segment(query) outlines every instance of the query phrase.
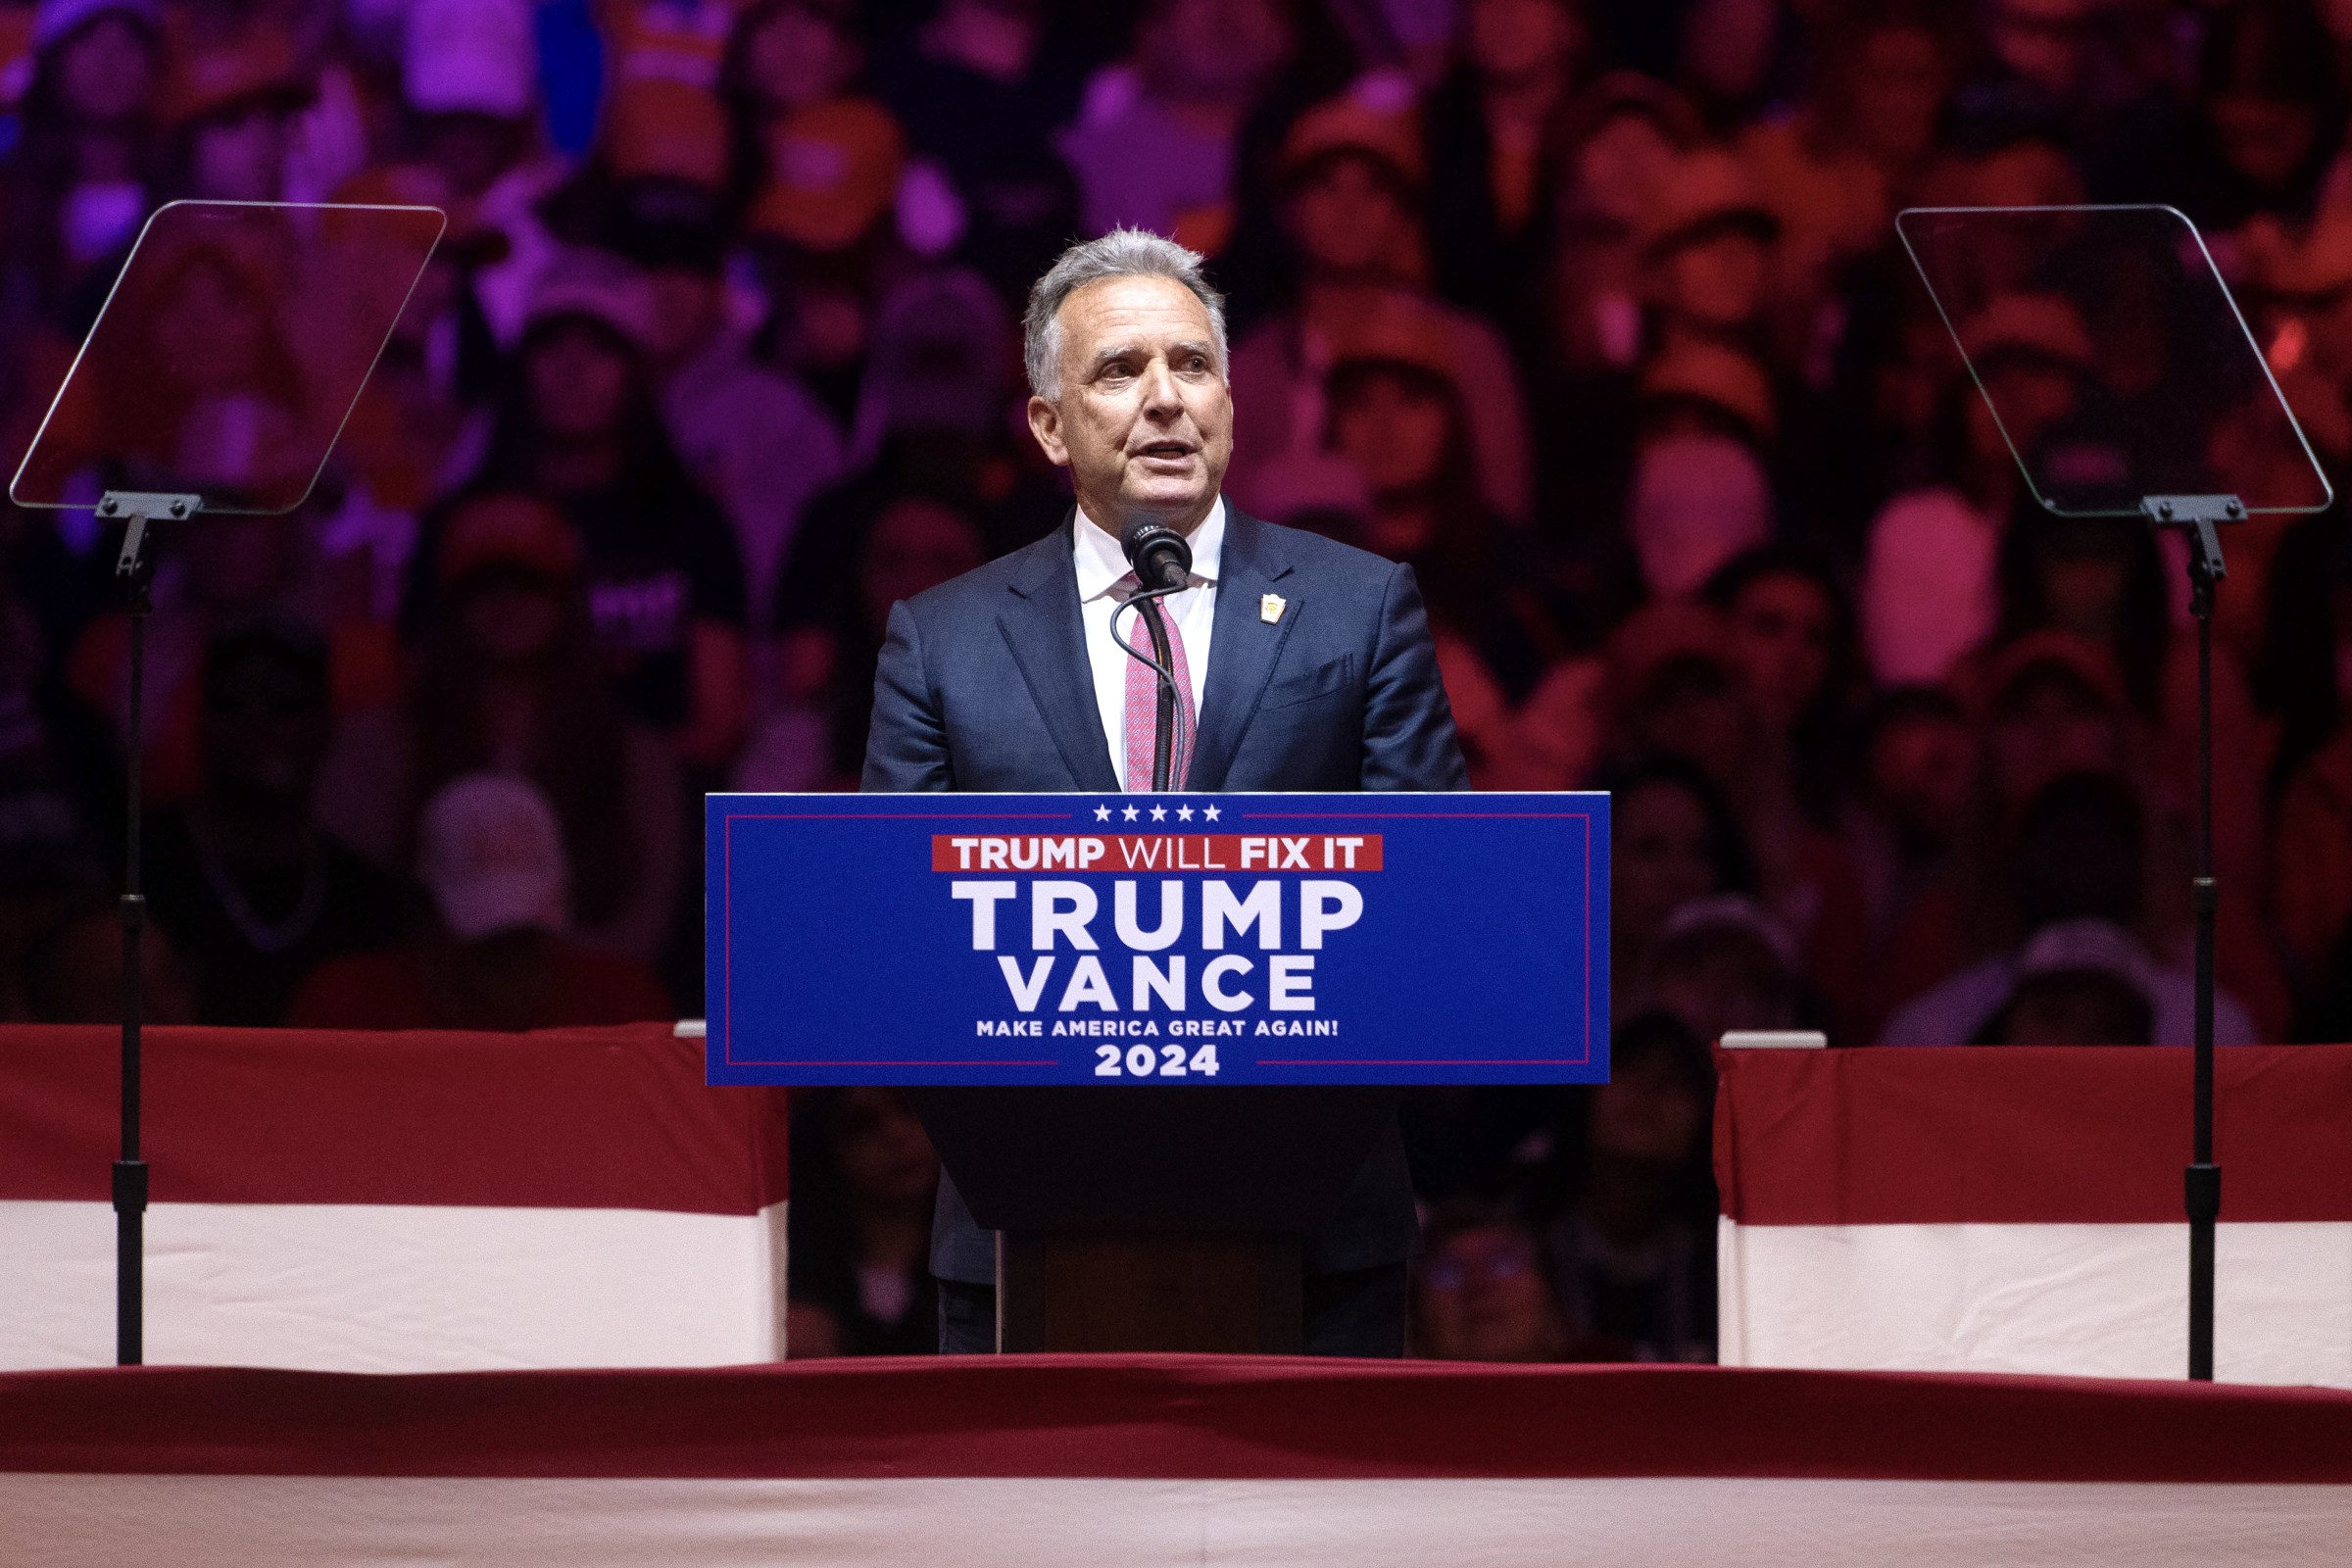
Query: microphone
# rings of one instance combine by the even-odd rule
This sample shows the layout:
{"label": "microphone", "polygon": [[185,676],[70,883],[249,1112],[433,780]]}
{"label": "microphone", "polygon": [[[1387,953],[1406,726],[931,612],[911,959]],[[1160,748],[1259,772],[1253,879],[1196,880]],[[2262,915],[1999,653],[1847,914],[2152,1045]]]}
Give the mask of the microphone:
{"label": "microphone", "polygon": [[1192,558],[1189,543],[1181,533],[1159,522],[1142,521],[1130,525],[1121,535],[1121,547],[1144,590],[1181,589],[1188,584]]}

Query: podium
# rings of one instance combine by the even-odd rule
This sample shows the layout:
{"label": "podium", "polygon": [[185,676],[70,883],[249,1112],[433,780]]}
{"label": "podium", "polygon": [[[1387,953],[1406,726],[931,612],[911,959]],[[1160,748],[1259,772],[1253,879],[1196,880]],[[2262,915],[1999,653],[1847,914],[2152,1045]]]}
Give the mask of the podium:
{"label": "podium", "polygon": [[1408,1084],[1598,1082],[1607,1076],[1607,798],[1594,794],[709,796],[708,1076],[711,1083],[903,1086],[978,1226],[997,1233],[999,1350],[1297,1352],[1304,1348],[1311,1239],[1328,1224],[1408,1201],[1395,1117]]}
{"label": "podium", "polygon": [[1299,1353],[1303,1348],[1305,1237],[1330,1217],[1396,1117],[1402,1091],[1389,1088],[1246,1088],[1212,1092],[1154,1086],[1107,1096],[1093,1088],[914,1090],[909,1099],[978,1223],[1000,1233],[1000,1348],[1008,1351],[1150,1350]]}

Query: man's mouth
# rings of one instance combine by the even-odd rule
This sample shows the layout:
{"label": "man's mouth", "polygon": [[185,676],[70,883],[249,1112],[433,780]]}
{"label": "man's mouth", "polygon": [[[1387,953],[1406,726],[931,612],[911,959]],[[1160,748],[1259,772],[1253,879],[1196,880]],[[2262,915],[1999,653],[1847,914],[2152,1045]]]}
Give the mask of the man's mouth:
{"label": "man's mouth", "polygon": [[1149,443],[1137,449],[1137,455],[1142,458],[1174,461],[1189,459],[1196,450],[1191,444],[1173,440],[1165,440]]}

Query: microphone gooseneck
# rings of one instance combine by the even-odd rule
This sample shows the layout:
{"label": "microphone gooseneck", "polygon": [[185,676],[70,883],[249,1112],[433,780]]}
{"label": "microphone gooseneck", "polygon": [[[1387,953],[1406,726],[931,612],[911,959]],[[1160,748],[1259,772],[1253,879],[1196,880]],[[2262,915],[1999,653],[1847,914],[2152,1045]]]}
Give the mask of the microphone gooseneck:
{"label": "microphone gooseneck", "polygon": [[1143,589],[1180,590],[1188,585],[1192,559],[1190,545],[1184,535],[1162,523],[1143,520],[1126,527],[1119,542]]}
{"label": "microphone gooseneck", "polygon": [[[1162,792],[1170,788],[1181,741],[1177,734],[1177,693],[1167,630],[1155,602],[1188,588],[1192,559],[1189,543],[1181,533],[1159,522],[1144,521],[1131,524],[1120,534],[1121,547],[1137,577],[1140,589],[1112,612],[1113,637],[1133,657],[1152,669],[1158,680],[1152,789]],[[1153,651],[1150,658],[1116,635],[1118,610],[1132,606],[1145,625]]]}

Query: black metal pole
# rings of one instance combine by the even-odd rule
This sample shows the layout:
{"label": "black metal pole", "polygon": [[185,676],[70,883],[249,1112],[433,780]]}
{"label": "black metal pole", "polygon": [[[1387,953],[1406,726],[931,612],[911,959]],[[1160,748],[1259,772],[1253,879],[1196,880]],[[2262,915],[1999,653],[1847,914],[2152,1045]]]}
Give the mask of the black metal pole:
{"label": "black metal pole", "polygon": [[148,1200],[148,1169],[141,1152],[141,1026],[143,1018],[143,934],[145,915],[141,863],[144,642],[151,602],[151,566],[143,549],[146,518],[131,515],[118,568],[124,581],[129,624],[124,890],[121,903],[122,943],[122,1008],[121,1152],[113,1167],[112,1196],[117,1217],[117,1364],[135,1365],[143,1362],[143,1218]]}
{"label": "black metal pole", "polygon": [[2221,1174],[2214,1157],[2214,1030],[2215,956],[2218,893],[2213,862],[2212,624],[2216,584],[2224,572],[2218,538],[2208,521],[2189,529],[2192,612],[2198,634],[2198,812],[2194,911],[2195,915],[2192,1159],[2184,1174],[2185,1206],[2189,1227],[2188,1378],[2211,1382],[2214,1371],[2216,1228],[2220,1205]]}

